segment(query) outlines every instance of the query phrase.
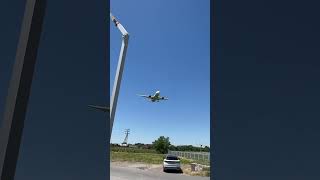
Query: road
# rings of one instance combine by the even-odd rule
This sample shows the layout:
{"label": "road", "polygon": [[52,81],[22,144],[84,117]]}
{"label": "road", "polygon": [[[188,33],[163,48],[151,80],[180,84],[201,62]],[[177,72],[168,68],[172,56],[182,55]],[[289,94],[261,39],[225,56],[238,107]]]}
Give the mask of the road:
{"label": "road", "polygon": [[133,167],[123,167],[112,164],[111,165],[110,172],[111,174],[110,179],[113,180],[209,180],[210,178],[208,177],[190,176],[182,174],[171,172],[170,173],[162,172],[162,169],[160,168],[145,169],[141,169]]}

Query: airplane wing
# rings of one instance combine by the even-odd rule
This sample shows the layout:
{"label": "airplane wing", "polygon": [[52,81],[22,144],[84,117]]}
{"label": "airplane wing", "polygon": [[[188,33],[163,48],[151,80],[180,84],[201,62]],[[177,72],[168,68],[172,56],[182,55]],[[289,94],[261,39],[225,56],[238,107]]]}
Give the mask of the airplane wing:
{"label": "airplane wing", "polygon": [[147,98],[151,98],[150,97],[149,95],[145,95],[137,94],[139,96]]}
{"label": "airplane wing", "polygon": [[167,100],[169,99],[165,97],[161,97],[160,100]]}
{"label": "airplane wing", "polygon": [[88,105],[88,107],[100,110],[104,112],[109,112],[110,110],[110,108],[109,107],[99,106],[92,105]]}

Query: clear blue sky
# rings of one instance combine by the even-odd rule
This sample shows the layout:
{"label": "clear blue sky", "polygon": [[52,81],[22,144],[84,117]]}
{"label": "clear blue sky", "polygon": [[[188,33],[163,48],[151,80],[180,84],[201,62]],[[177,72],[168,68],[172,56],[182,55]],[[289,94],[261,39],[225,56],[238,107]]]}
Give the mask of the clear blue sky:
{"label": "clear blue sky", "polygon": [[[130,128],[129,143],[150,143],[160,136],[170,137],[171,144],[178,145],[190,144],[195,145],[210,145],[210,38],[210,0],[187,0],[181,1],[173,0],[141,0],[137,1],[123,0],[111,0],[111,11],[120,21],[130,34],[129,45],[119,98],[111,143],[121,143],[124,138],[124,129]],[[111,23],[111,73],[110,88],[112,89],[121,43],[121,34],[115,26]],[[160,90],[162,96],[167,96],[170,100],[157,103],[151,103],[135,94],[153,94],[156,90]]]}

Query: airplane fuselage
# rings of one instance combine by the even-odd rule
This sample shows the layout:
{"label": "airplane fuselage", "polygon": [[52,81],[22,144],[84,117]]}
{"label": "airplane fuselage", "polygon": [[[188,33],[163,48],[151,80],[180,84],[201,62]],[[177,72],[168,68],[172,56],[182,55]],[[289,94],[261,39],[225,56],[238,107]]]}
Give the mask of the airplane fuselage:
{"label": "airplane fuselage", "polygon": [[146,98],[152,102],[159,102],[161,100],[167,100],[169,99],[165,97],[161,97],[160,95],[160,91],[155,91],[157,92],[153,95],[138,95]]}
{"label": "airplane fuselage", "polygon": [[154,101],[160,102],[158,101],[164,98],[160,97],[160,91],[158,91],[152,96],[150,96],[151,101],[154,102],[156,102]]}

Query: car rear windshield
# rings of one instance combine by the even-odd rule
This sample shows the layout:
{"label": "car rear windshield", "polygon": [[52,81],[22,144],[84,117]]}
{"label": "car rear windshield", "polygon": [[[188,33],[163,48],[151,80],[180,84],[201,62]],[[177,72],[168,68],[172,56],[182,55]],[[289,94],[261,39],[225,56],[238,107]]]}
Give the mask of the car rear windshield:
{"label": "car rear windshield", "polygon": [[178,160],[178,157],[174,156],[167,156],[166,159],[169,160]]}

